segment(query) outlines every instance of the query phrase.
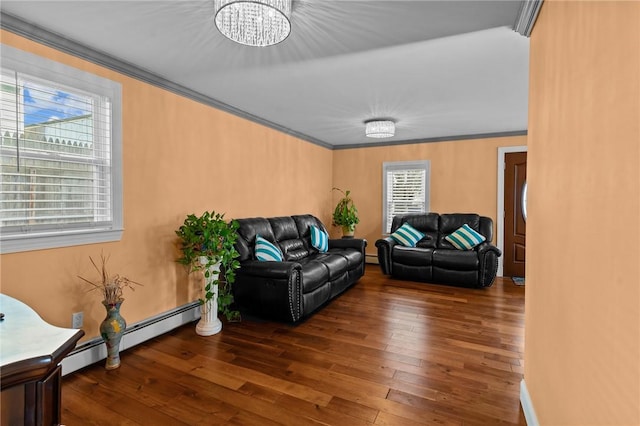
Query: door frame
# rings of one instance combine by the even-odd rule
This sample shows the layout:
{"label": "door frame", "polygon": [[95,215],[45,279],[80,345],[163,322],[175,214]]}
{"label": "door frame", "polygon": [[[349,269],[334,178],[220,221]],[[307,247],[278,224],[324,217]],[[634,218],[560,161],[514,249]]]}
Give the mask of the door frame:
{"label": "door frame", "polygon": [[[505,171],[506,163],[505,158],[507,153],[527,152],[528,150],[526,145],[517,146],[498,147],[498,162],[497,200],[497,212],[496,216],[497,228],[496,246],[503,252],[504,250],[504,197]],[[503,256],[498,257],[498,265],[497,276],[503,276]]]}

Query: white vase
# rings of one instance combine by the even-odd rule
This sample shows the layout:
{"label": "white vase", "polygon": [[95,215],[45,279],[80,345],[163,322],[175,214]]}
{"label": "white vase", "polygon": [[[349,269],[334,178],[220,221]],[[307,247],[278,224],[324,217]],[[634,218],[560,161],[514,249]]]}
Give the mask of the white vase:
{"label": "white vase", "polygon": [[[208,301],[201,305],[201,317],[196,326],[196,334],[203,336],[208,336],[216,334],[222,330],[222,323],[218,317],[218,305],[217,301],[218,295],[218,285],[216,284],[212,286],[213,297]],[[220,263],[218,262],[209,267],[209,277],[205,277],[204,285],[217,280],[220,270]],[[203,256],[199,260],[201,265],[206,265],[209,259]]]}

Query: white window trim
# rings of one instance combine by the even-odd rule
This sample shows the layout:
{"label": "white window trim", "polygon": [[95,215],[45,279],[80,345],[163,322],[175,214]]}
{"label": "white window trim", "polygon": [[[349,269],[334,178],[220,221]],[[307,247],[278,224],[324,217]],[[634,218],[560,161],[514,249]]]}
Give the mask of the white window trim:
{"label": "white window trim", "polygon": [[113,219],[111,228],[106,229],[100,228],[41,232],[35,232],[18,235],[0,235],[0,254],[71,246],[116,241],[121,240],[123,229],[123,195],[122,172],[122,91],[121,84],[75,68],[2,44],[1,49],[2,67],[12,70],[109,97],[111,101],[112,112],[111,123],[111,178]]}
{"label": "white window trim", "polygon": [[425,211],[428,212],[430,208],[430,160],[423,160],[419,161],[409,161],[387,162],[383,162],[382,175],[382,189],[382,236],[388,236],[389,234],[386,229],[388,212],[386,200],[387,196],[387,180],[386,178],[388,171],[411,169],[425,169]]}

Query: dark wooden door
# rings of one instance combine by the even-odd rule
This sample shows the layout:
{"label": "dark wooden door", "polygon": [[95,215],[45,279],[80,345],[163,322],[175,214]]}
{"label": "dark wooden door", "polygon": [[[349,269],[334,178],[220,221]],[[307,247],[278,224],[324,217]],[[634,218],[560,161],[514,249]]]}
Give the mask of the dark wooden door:
{"label": "dark wooden door", "polygon": [[523,215],[522,202],[523,188],[526,182],[527,156],[527,152],[521,152],[517,153],[507,153],[505,156],[505,173],[504,204],[505,208],[504,225],[504,248],[503,271],[504,276],[512,276],[525,277],[525,271],[526,221]]}

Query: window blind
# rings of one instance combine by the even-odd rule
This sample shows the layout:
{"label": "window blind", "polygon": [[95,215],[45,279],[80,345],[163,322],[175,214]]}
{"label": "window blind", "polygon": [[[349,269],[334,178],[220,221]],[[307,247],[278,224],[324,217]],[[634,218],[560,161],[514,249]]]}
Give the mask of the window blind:
{"label": "window blind", "polygon": [[0,165],[0,226],[3,236],[75,229],[109,227],[112,221],[111,158],[111,107],[109,98],[25,74],[2,68],[0,110],[2,159]]}
{"label": "window blind", "polygon": [[428,208],[428,178],[429,164],[427,160],[422,162],[416,162],[384,163],[384,208],[383,216],[385,222],[383,225],[385,233],[391,232],[391,227],[393,219],[396,215],[414,213],[426,212]]}

